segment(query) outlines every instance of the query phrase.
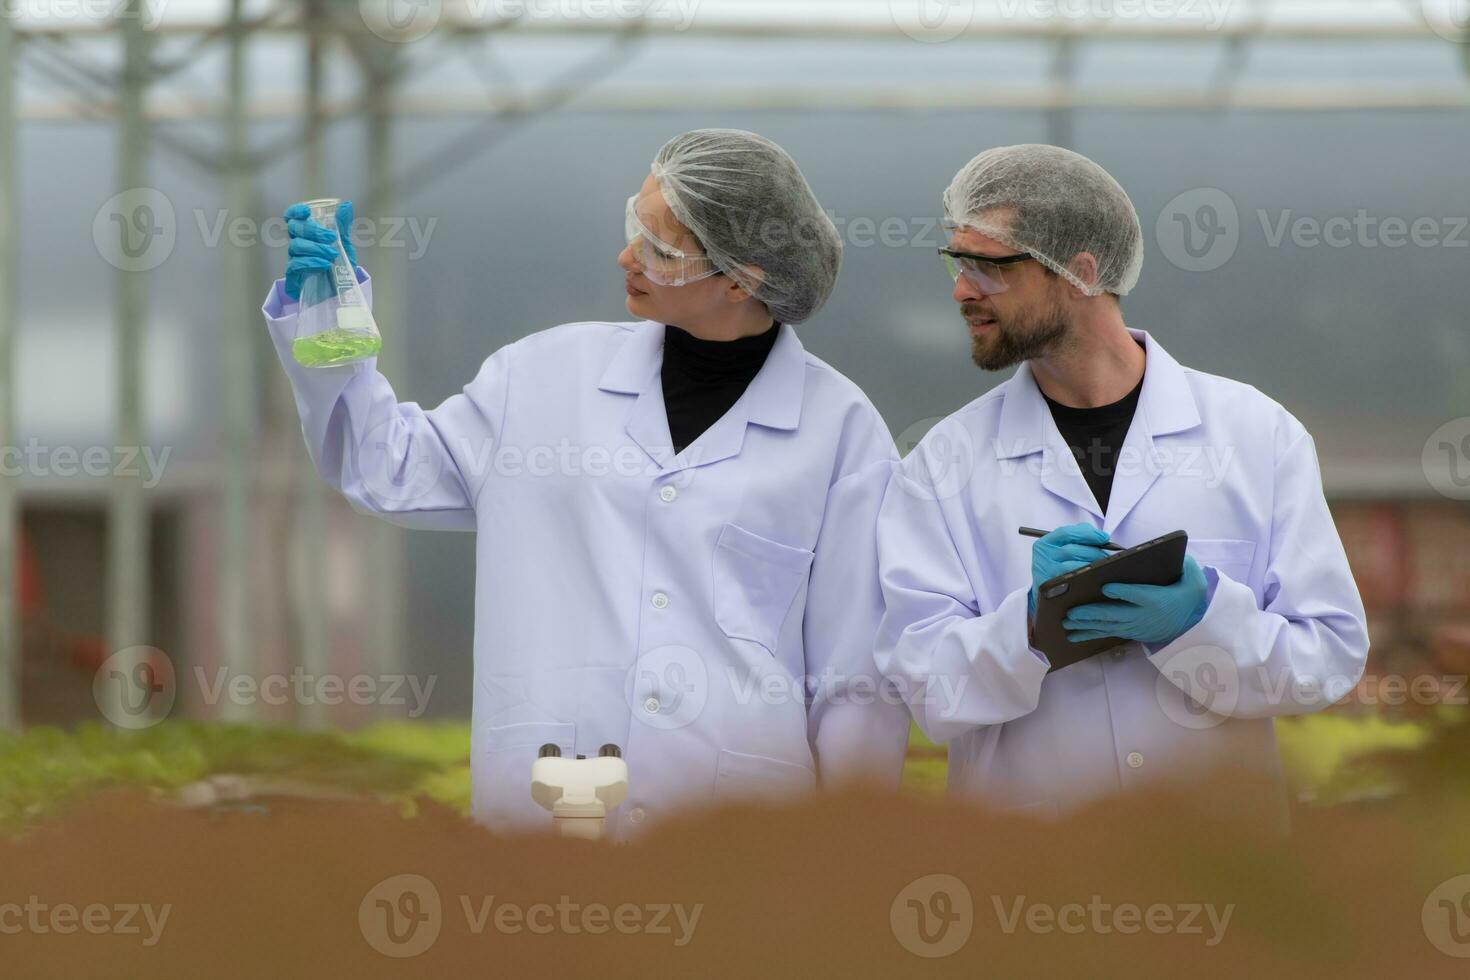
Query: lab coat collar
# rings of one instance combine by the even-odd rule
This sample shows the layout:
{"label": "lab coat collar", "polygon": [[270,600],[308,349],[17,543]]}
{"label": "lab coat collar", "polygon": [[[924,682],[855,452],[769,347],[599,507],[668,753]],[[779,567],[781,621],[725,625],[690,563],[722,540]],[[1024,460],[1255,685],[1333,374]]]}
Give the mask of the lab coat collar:
{"label": "lab coat collar", "polygon": [[660,366],[664,327],[651,321],[623,325],[630,335],[623,339],[599,381],[599,388],[606,391],[628,394],[641,394],[653,378],[658,376]]}
{"label": "lab coat collar", "polygon": [[1149,464],[1154,438],[1189,430],[1201,424],[1200,414],[1183,368],[1147,331],[1129,329],[1129,334],[1145,345],[1146,367],[1138,404],[1120,455],[1121,460],[1114,477],[1105,519],[1071,452],[1062,438],[1026,361],[1005,384],[994,454],[1001,461],[1044,452],[1041,483],[1049,490],[1104,520],[1103,529],[1112,532],[1126,517],[1159,475],[1157,467]]}
{"label": "lab coat collar", "polygon": [[630,436],[660,466],[670,470],[712,463],[740,452],[747,423],[788,430],[798,427],[804,391],[806,354],[792,326],[783,323],[777,338],[760,371],[730,410],[679,455],[673,454],[662,391],[661,372],[665,326],[650,320],[631,326],[631,335],[625,339],[598,382],[602,390],[638,396],[624,427]]}
{"label": "lab coat collar", "polygon": [[742,399],[748,402],[748,421],[765,427],[783,430],[793,430],[798,427],[803,400],[806,365],[806,353],[793,327],[784,323],[765,363],[747,388]]}

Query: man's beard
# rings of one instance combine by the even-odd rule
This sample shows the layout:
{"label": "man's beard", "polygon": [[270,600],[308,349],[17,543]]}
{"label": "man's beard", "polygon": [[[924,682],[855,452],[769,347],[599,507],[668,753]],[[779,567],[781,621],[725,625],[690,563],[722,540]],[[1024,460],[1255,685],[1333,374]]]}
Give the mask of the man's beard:
{"label": "man's beard", "polygon": [[[1059,304],[1053,302],[1033,312],[1004,320],[997,312],[990,336],[972,337],[972,358],[979,368],[989,371],[1001,370],[1047,353],[1069,333],[1069,324]],[[960,307],[967,321],[973,316],[983,315],[979,304],[967,302]]]}

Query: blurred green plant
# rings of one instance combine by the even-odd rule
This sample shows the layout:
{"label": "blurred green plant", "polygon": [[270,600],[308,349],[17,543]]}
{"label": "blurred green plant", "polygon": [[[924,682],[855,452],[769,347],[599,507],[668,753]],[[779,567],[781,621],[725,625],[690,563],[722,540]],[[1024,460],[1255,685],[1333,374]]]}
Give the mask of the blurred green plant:
{"label": "blurred green plant", "polygon": [[908,745],[908,751],[902,776],[902,787],[904,791],[924,795],[941,795],[946,791],[948,770],[946,746],[931,741],[916,724],[911,724]]}
{"label": "blurred green plant", "polygon": [[110,788],[131,788],[165,796],[186,785],[216,774],[285,777],[333,790],[406,803],[424,795],[467,813],[469,732],[464,724],[384,724],[353,733],[315,733],[286,729],[176,721],[133,732],[117,731],[93,722],[69,731],[48,727],[31,728],[22,735],[0,735],[0,832],[12,832],[61,808]]}
{"label": "blurred green plant", "polygon": [[1329,805],[1369,798],[1378,798],[1401,791],[1402,786],[1390,768],[1363,764],[1383,752],[1413,753],[1428,745],[1435,736],[1435,726],[1429,722],[1390,719],[1379,715],[1329,711],[1324,713],[1277,718],[1275,728],[1284,768],[1293,796],[1298,801]]}
{"label": "blurred green plant", "polygon": [[1444,809],[1462,812],[1465,805],[1470,803],[1470,714],[1461,707],[1441,707],[1435,723],[1421,726],[1422,738],[1375,746],[1353,755],[1336,775],[1336,782],[1378,780],[1394,792],[1442,805]]}
{"label": "blurred green plant", "polygon": [[[171,720],[138,732],[117,731],[92,722],[69,731],[48,727],[31,728],[22,735],[0,735],[0,833],[10,833],[109,787],[137,789],[164,797],[189,784],[220,774],[278,778],[398,804],[410,816],[421,799],[429,799],[467,815],[470,809],[469,726],[464,723],[390,722],[351,732],[319,732]],[[1377,797],[1463,777],[1462,788],[1470,786],[1470,726],[1459,716],[1432,721],[1392,721],[1376,715],[1329,712],[1277,720],[1278,742],[1294,799],[1325,804]],[[944,792],[947,770],[944,746],[930,742],[916,726],[912,728],[902,787],[908,792],[933,796]]]}

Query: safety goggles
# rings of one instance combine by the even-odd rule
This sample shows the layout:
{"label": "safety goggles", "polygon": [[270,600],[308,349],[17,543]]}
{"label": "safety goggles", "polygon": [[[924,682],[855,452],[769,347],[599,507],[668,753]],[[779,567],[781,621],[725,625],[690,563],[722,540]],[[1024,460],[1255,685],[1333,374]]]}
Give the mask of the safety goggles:
{"label": "safety goggles", "polygon": [[637,196],[628,198],[625,225],[626,241],[643,273],[652,283],[667,286],[682,286],[720,274],[713,261],[704,253],[682,251],[657,238],[640,220],[636,211]]}
{"label": "safety goggles", "polygon": [[941,248],[937,251],[943,258],[951,279],[957,282],[962,274],[974,287],[987,294],[1003,292],[1009,288],[1003,267],[1035,258],[1030,253],[1019,253],[1003,256],[987,256]]}

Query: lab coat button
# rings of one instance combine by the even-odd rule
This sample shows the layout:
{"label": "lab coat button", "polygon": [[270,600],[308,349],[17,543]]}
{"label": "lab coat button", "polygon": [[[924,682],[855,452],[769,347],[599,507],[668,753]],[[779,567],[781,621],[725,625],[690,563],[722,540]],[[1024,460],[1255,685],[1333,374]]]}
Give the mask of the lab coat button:
{"label": "lab coat button", "polygon": [[645,711],[651,714],[657,714],[660,708],[660,701],[655,697],[650,697],[645,700],[644,705]]}
{"label": "lab coat button", "polygon": [[673,502],[678,496],[677,490],[671,486],[664,486],[660,491],[659,495],[662,501],[667,502]]}
{"label": "lab coat button", "polygon": [[1137,769],[1141,768],[1144,763],[1144,759],[1141,753],[1135,751],[1129,753],[1126,759],[1127,764],[1130,768]]}
{"label": "lab coat button", "polygon": [[645,812],[643,808],[639,807],[634,807],[629,813],[629,818],[632,823],[641,823],[645,816]]}
{"label": "lab coat button", "polygon": [[669,597],[665,594],[661,592],[657,592],[652,596],[651,601],[653,606],[658,609],[663,609],[667,607],[669,603]]}

